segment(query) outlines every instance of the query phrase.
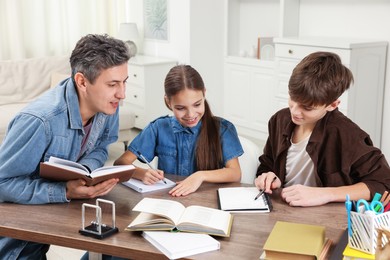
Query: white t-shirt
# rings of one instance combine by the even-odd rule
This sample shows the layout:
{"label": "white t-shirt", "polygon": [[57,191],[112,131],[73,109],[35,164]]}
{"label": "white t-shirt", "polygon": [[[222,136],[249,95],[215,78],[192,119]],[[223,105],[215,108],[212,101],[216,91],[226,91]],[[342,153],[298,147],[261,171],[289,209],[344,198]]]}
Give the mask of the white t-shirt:
{"label": "white t-shirt", "polygon": [[296,144],[291,141],[291,145],[287,152],[286,171],[286,177],[284,185],[285,187],[290,186],[296,184],[301,184],[307,186],[316,187],[316,180],[314,170],[314,164],[306,150],[306,146],[307,146],[310,135]]}

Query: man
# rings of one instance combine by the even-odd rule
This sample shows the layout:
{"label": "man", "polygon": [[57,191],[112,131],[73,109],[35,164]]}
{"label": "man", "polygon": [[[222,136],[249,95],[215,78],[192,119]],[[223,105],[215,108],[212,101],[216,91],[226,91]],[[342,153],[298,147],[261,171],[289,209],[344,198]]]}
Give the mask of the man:
{"label": "man", "polygon": [[[66,182],[53,182],[39,177],[39,164],[53,156],[78,162],[93,170],[104,165],[108,155],[108,145],[116,141],[118,137],[118,110],[119,102],[125,98],[125,84],[128,77],[127,64],[130,57],[128,50],[124,42],[105,35],[87,35],[79,40],[70,57],[72,76],[62,82],[55,88],[47,92],[26,107],[10,122],[7,133],[0,150],[0,202],[8,202],[24,204],[66,203],[73,199],[93,198],[104,195],[111,191],[119,179],[111,179],[90,187],[86,186],[83,180],[74,180]],[[44,259],[49,246],[0,236],[0,259]]]}

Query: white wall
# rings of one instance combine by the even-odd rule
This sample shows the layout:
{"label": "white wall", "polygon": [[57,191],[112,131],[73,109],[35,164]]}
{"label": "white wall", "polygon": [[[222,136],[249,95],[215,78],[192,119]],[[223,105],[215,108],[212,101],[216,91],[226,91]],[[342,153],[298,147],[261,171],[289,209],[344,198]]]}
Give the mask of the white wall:
{"label": "white wall", "polygon": [[[143,42],[143,53],[150,55],[159,55],[177,59],[179,63],[188,63],[197,68],[202,75],[207,87],[207,97],[212,107],[213,112],[217,115],[223,114],[223,55],[223,32],[225,28],[223,21],[223,0],[169,0],[169,23],[170,33],[168,42],[160,42],[147,40]],[[369,38],[390,41],[390,0],[329,0],[325,1],[319,0],[300,0],[300,35],[340,37]],[[382,150],[388,159],[390,159],[390,134],[390,66],[386,67],[386,77],[382,139]],[[143,29],[142,0],[129,0],[129,21],[137,22],[142,36]],[[388,51],[388,61],[390,56]]]}
{"label": "white wall", "polygon": [[[166,57],[175,59],[181,64],[189,64],[199,71],[204,81],[207,88],[206,97],[210,104],[213,114],[221,116],[223,112],[223,78],[223,13],[223,0],[215,0],[211,1],[207,0],[169,0],[169,37],[168,41],[144,40],[143,45],[143,53],[149,55]],[[143,21],[140,21],[141,26],[141,32],[143,27]]]}
{"label": "white wall", "polygon": [[[390,42],[390,1],[386,0],[372,0],[368,1],[364,0],[329,0],[325,1],[315,0],[301,0],[300,17],[300,35],[343,37],[364,38],[382,40]],[[381,148],[389,161],[390,159],[390,67],[388,64],[386,74],[384,100],[384,107]],[[387,58],[387,63],[389,64],[390,55],[388,49]]]}

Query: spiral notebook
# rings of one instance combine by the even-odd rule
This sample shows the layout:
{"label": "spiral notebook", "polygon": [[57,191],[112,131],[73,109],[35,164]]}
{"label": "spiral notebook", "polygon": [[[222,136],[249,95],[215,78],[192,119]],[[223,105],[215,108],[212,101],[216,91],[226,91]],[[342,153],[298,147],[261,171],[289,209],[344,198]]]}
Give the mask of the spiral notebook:
{"label": "spiral notebook", "polygon": [[263,193],[257,200],[253,199],[259,194],[259,190],[255,187],[230,187],[228,188],[220,188],[217,190],[219,202],[219,209],[233,213],[264,213],[272,211],[272,204],[267,193]]}

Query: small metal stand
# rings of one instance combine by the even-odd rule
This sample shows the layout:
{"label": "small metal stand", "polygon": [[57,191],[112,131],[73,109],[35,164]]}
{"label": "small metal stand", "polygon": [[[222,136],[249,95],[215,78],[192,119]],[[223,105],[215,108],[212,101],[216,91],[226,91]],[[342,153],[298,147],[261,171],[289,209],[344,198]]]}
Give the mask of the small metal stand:
{"label": "small metal stand", "polygon": [[[90,236],[95,238],[102,239],[107,237],[118,232],[118,228],[115,225],[115,203],[111,201],[102,199],[97,199],[96,201],[96,205],[89,204],[85,203],[82,204],[82,229],[79,230],[79,233],[86,236]],[[112,227],[108,226],[109,225],[102,224],[102,211],[100,205],[99,207],[99,202],[110,204],[112,205]],[[96,218],[94,222],[93,220],[89,226],[85,227],[85,209],[86,207],[95,208],[96,212]]]}

